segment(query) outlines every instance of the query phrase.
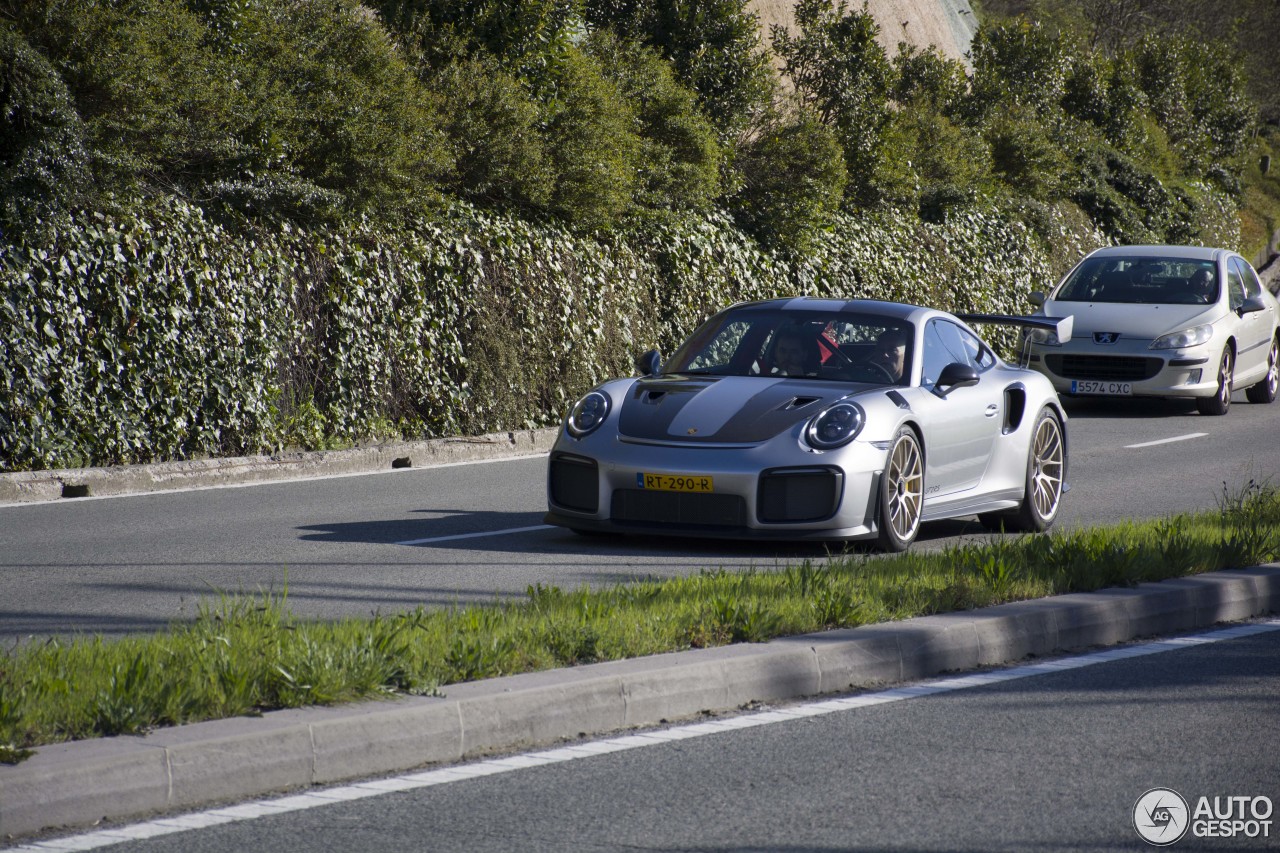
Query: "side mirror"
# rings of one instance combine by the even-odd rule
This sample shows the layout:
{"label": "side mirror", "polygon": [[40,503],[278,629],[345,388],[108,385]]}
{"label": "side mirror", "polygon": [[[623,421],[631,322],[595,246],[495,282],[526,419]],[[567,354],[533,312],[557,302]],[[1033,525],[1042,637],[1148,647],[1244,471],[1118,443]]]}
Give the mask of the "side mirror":
{"label": "side mirror", "polygon": [[1036,289],[1027,296],[1032,305],[1038,308],[1043,307],[1046,297],[1045,293]]}
{"label": "side mirror", "polygon": [[1243,316],[1250,313],[1254,313],[1266,310],[1267,306],[1261,296],[1250,296],[1244,300],[1237,310],[1240,316]]}
{"label": "side mirror", "polygon": [[933,392],[941,397],[946,397],[949,393],[957,388],[975,385],[979,382],[979,374],[973,366],[964,363],[952,362],[945,367],[934,386]]}
{"label": "side mirror", "polygon": [[662,360],[660,354],[657,350],[652,349],[647,351],[638,357],[635,362],[635,366],[642,376],[653,376],[658,375],[661,371]]}

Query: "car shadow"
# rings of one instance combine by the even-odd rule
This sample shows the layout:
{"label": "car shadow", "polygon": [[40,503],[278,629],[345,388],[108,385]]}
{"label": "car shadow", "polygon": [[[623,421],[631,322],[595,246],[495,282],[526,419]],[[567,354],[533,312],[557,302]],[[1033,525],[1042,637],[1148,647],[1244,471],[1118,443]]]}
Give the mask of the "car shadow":
{"label": "car shadow", "polygon": [[[411,513],[434,516],[430,518],[413,519],[375,520],[308,525],[295,528],[304,533],[299,537],[304,541],[367,544],[412,544],[424,547],[437,543],[417,541],[454,536],[479,536],[542,525],[543,512],[513,512],[422,508]],[[475,548],[475,538],[452,541],[463,543],[462,547]],[[451,544],[446,541],[437,544],[442,546]]]}
{"label": "car shadow", "polygon": [[[571,555],[587,553],[645,556],[665,556],[678,555],[706,559],[717,557],[772,559],[822,559],[842,555],[874,556],[881,553],[872,540],[833,542],[775,539],[723,538],[697,535],[681,536],[655,532],[606,533],[584,536],[564,528],[544,526],[542,512],[500,512],[436,508],[413,511],[434,516],[429,519],[376,520],[299,526],[301,540],[321,543],[388,544],[412,548],[428,548],[509,553],[545,553]],[[923,524],[916,541],[924,546],[944,545],[953,540],[991,534],[975,518],[937,521]]]}

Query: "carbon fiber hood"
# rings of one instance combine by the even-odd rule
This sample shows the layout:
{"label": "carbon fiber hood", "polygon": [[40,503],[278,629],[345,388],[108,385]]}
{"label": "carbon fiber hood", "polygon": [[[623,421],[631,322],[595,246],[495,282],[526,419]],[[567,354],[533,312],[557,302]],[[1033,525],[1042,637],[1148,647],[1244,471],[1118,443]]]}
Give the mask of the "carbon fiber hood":
{"label": "carbon fiber hood", "polygon": [[619,420],[619,432],[623,437],[654,441],[677,441],[693,443],[758,443],[769,439],[816,414],[827,404],[873,386],[843,382],[821,382],[812,380],[762,377],[743,377],[664,376],[636,380],[622,402]]}

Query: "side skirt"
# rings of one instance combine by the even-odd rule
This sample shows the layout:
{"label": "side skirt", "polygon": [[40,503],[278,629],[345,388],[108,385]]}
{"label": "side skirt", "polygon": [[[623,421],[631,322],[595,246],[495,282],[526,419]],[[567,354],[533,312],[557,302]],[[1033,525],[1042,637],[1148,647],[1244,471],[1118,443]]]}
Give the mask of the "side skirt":
{"label": "side skirt", "polygon": [[997,492],[978,495],[974,494],[925,500],[922,517],[922,521],[932,521],[1016,508],[1023,501],[1023,489],[1017,488]]}

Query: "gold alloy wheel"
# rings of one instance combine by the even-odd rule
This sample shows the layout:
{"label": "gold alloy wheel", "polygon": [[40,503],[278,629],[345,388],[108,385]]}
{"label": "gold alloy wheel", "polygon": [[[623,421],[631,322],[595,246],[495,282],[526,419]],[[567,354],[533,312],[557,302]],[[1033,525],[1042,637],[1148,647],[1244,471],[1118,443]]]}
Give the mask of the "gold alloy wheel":
{"label": "gold alloy wheel", "polygon": [[1046,521],[1051,520],[1056,514],[1062,490],[1065,450],[1061,428],[1055,416],[1042,417],[1038,424],[1032,446],[1031,499],[1037,514]]}
{"label": "gold alloy wheel", "polygon": [[899,436],[893,447],[887,473],[888,498],[887,502],[888,522],[895,536],[901,541],[908,542],[913,538],[920,523],[922,511],[923,485],[923,469],[920,449],[913,433]]}

